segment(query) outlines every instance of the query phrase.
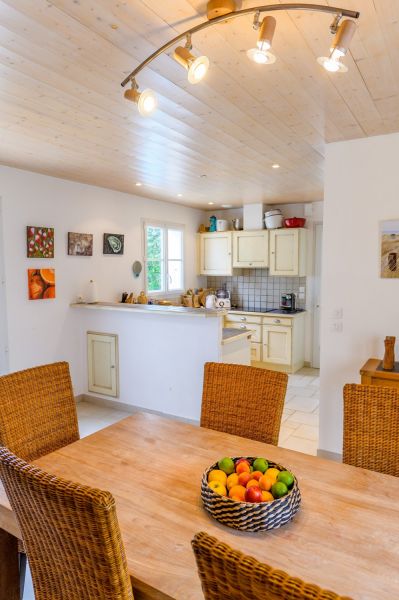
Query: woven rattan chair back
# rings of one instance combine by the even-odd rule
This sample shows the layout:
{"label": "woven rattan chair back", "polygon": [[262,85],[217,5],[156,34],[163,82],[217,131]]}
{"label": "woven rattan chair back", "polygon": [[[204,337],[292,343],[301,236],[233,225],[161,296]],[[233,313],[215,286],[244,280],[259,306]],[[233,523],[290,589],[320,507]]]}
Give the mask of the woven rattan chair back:
{"label": "woven rattan chair back", "polygon": [[286,573],[259,562],[255,559],[231,548],[227,544],[223,543],[203,532],[195,535],[192,543],[205,600],[220,600],[224,597],[233,600],[352,600],[348,598],[339,596],[335,593],[320,589],[318,586],[304,582],[298,578],[291,577]]}
{"label": "woven rattan chair back", "polygon": [[18,456],[28,461],[32,461],[79,439],[79,433],[76,409],[68,363],[64,362],[59,362],[25,370],[0,377],[0,445],[7,447]]}
{"label": "woven rattan chair back", "polygon": [[5,448],[0,448],[0,474],[23,536],[26,548],[34,586],[35,600],[132,600],[133,596],[122,540],[116,514],[114,498],[110,493],[63,480],[21,460]]}
{"label": "woven rattan chair back", "polygon": [[204,427],[240,436],[270,444],[277,445],[278,441],[288,377],[285,373],[278,372],[249,366],[219,363],[205,363],[201,417],[200,425]]}
{"label": "woven rattan chair back", "polygon": [[343,445],[343,462],[355,466],[399,477],[399,390],[389,387],[352,384],[346,384],[343,392],[344,406]]}

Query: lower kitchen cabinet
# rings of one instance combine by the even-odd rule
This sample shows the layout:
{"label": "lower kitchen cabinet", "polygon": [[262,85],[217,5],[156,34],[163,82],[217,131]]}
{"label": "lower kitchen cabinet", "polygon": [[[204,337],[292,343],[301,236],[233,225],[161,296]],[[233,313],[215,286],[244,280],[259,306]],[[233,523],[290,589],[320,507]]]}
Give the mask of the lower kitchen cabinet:
{"label": "lower kitchen cabinet", "polygon": [[305,350],[305,312],[288,315],[277,315],[273,313],[251,313],[243,311],[233,311],[226,316],[226,326],[252,330],[251,345],[251,364],[255,366],[293,373],[304,366]]}

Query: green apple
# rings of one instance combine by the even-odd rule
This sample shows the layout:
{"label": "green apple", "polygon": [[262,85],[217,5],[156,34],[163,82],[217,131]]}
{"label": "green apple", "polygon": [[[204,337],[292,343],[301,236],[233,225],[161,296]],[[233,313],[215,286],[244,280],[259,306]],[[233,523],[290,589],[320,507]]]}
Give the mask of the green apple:
{"label": "green apple", "polygon": [[256,458],[253,464],[254,471],[259,471],[263,473],[267,470],[269,466],[267,460],[263,458]]}
{"label": "green apple", "polygon": [[277,482],[272,485],[271,492],[273,496],[275,499],[280,498],[284,496],[288,493],[288,489],[284,482]]}
{"label": "green apple", "polygon": [[235,470],[235,468],[234,461],[229,457],[224,457],[223,459],[219,460],[218,464],[218,468],[223,471],[228,475],[232,474]]}
{"label": "green apple", "polygon": [[283,483],[288,487],[286,488],[291,489],[293,485],[294,481],[294,477],[292,473],[288,471],[281,471],[278,475],[276,480]]}

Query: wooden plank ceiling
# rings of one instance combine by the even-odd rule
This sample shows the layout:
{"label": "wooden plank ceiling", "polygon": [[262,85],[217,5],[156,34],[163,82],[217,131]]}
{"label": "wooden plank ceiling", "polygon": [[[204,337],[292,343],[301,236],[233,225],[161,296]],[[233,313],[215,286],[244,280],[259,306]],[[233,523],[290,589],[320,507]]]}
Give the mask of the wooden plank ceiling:
{"label": "wooden plank ceiling", "polygon": [[[198,207],[207,207],[208,202],[238,206],[251,202],[297,202],[323,199],[323,158],[327,142],[399,131],[399,2],[395,0],[344,0],[343,7],[362,12],[346,63],[350,69],[347,74],[327,74],[314,60],[329,48],[331,16],[306,12],[276,13],[277,27],[273,48],[278,60],[274,65],[259,67],[248,60],[244,52],[256,44],[250,16],[209,28],[193,37],[194,52],[208,55],[212,64],[205,81],[195,86],[188,84],[185,71],[168,55],[161,56],[138,76],[140,88],[150,87],[159,94],[160,108],[151,119],[140,118],[133,104],[124,101],[120,81],[151,52],[177,34],[203,21],[207,2],[201,0],[0,0],[0,163],[78,181]],[[255,6],[257,2],[239,2],[239,7]],[[280,163],[280,169],[271,169],[272,163]]]}

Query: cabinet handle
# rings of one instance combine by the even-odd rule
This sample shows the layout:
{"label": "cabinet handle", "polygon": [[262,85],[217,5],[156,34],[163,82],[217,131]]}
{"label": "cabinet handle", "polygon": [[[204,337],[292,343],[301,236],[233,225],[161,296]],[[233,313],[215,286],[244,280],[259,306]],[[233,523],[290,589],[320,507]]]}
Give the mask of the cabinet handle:
{"label": "cabinet handle", "polygon": [[245,324],[240,324],[240,328],[245,329],[246,329],[246,328]]}
{"label": "cabinet handle", "polygon": [[281,323],[281,320],[279,319],[274,319],[274,323]]}
{"label": "cabinet handle", "polygon": [[249,263],[249,266],[252,266],[253,263]]}
{"label": "cabinet handle", "polygon": [[111,365],[111,369],[115,369],[115,365]]}
{"label": "cabinet handle", "polygon": [[246,317],[241,317],[240,321],[241,320],[242,321],[246,321]]}

